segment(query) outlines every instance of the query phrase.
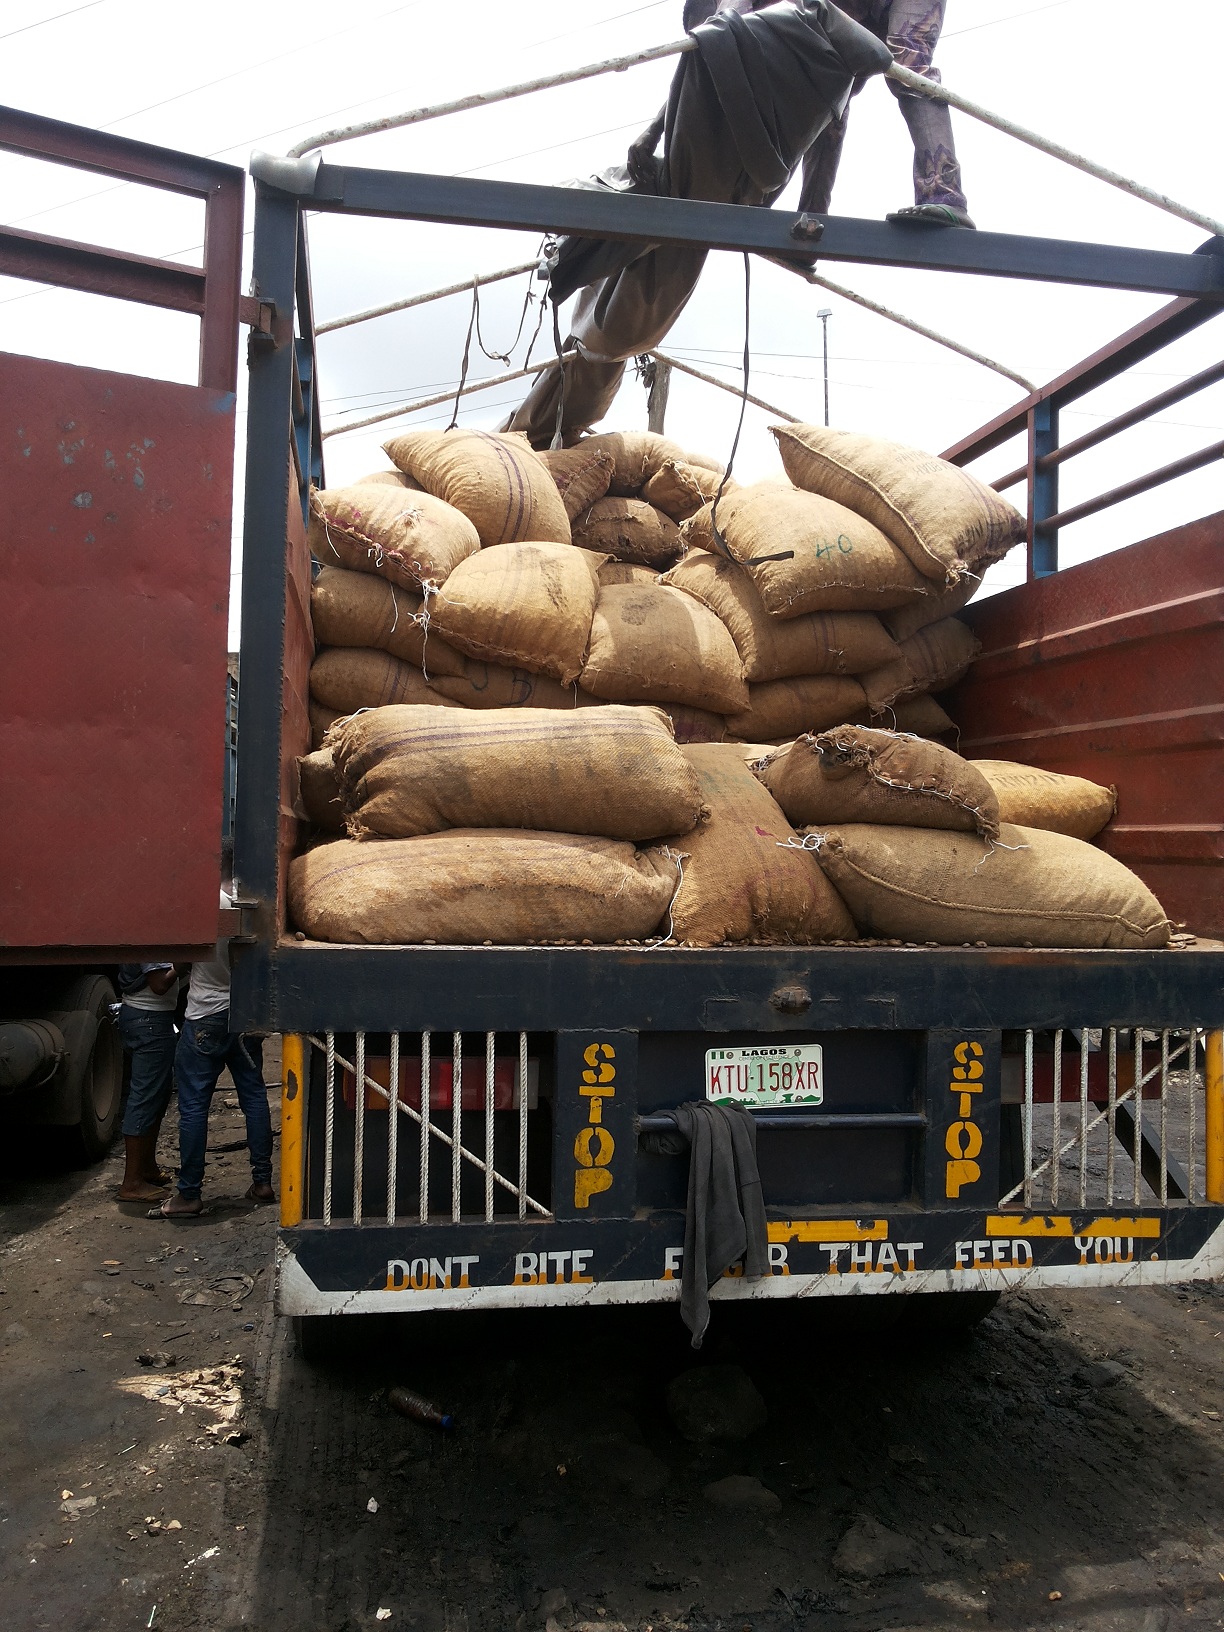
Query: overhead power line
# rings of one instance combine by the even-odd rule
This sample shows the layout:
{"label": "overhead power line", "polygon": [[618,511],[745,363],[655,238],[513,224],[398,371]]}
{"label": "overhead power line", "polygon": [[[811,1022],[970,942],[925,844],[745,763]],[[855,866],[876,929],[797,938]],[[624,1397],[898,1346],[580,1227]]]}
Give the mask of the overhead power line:
{"label": "overhead power line", "polygon": [[12,30],[0,36],[0,41],[7,40],[58,21],[88,9],[93,9],[99,5],[106,3],[106,0],[86,0],[86,3],[54,15]]}

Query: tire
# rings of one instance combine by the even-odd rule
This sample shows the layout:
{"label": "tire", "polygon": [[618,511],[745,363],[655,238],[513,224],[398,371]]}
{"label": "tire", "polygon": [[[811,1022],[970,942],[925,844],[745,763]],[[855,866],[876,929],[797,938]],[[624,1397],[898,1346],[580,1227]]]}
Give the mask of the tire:
{"label": "tire", "polygon": [[74,1131],[79,1150],[87,1161],[96,1162],[106,1155],[115,1139],[119,1123],[122,1099],[124,1058],[117,1025],[110,1012],[117,997],[110,980],[101,974],[84,975],[70,987],[62,1000],[64,1009],[90,1011],[98,1021],[97,1031],[88,1058],[83,1061],[70,1059],[68,1065],[70,1076],[79,1081],[80,1120]]}
{"label": "tire", "polygon": [[903,1300],[906,1306],[903,1318],[907,1332],[935,1338],[969,1331],[985,1320],[997,1305],[1002,1294],[996,1291],[917,1293]]}

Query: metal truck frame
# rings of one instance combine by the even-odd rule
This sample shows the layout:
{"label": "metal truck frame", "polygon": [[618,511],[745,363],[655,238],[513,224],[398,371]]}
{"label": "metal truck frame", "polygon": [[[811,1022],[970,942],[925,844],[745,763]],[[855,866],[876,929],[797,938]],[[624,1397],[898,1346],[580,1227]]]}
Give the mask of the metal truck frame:
{"label": "metal truck frame", "polygon": [[[331,165],[314,155],[296,161],[257,156],[253,295],[261,318],[251,335],[236,838],[247,942],[235,951],[234,1024],[285,1033],[278,1309],[292,1316],[676,1300],[684,1234],[685,1159],[645,1153],[640,1132],[669,1123],[668,1109],[702,1094],[708,1049],[822,1049],[823,1105],[757,1113],[772,1274],[755,1282],[730,1273],[713,1294],[724,1299],[978,1291],[1021,1286],[1144,1285],[1215,1276],[1224,1270],[1224,948],[1094,952],[866,945],[744,948],[344,946],[305,942],[285,922],[285,872],[296,841],[294,759],[308,749],[307,676],[313,650],[304,508],[309,483],[323,481],[305,214],[314,211],[686,244],[778,257],[817,245],[818,257],[1167,293],[1174,303],[1085,367],[1083,390],[1219,312],[1224,293],[1224,242],[1190,255],[979,232],[924,230],[829,216],[814,224],[786,212]],[[1029,425],[1030,578],[1056,566],[1058,458],[1056,403],[1077,394],[1070,375],[948,453],[965,462]],[[1219,652],[1218,576],[1203,626]]]}

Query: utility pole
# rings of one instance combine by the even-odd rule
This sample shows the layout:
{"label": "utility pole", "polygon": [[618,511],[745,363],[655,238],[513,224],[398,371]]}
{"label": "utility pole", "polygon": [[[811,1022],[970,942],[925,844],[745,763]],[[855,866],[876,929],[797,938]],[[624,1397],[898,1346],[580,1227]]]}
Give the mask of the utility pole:
{"label": "utility pole", "polygon": [[831,308],[818,310],[817,315],[822,322],[823,338],[823,384],[824,406],[824,424],[827,428],[830,423],[829,394],[829,384],[828,321],[832,315]]}
{"label": "utility pole", "polygon": [[648,394],[648,428],[652,433],[663,434],[670,387],[671,365],[665,360],[651,358],[650,363],[651,373],[647,376]]}

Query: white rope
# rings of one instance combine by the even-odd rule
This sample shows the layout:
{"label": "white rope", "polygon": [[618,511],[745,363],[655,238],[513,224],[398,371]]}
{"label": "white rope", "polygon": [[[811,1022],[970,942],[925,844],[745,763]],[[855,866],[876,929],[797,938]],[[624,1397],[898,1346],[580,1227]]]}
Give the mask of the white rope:
{"label": "white rope", "polygon": [[514,84],[494,91],[476,93],[454,100],[348,126],[335,128],[306,138],[289,149],[289,156],[298,159],[309,151],[363,136],[405,127],[461,112],[492,105],[533,93],[603,75],[622,72],[634,66],[696,50],[696,40],[687,38],[625,56],[611,58],[568,71]]}
{"label": "white rope", "polygon": [[480,287],[530,272],[540,264],[538,259],[495,272],[472,277],[465,281],[328,321],[317,326],[315,332],[317,336],[379,317],[433,302],[452,295],[470,292],[473,287]]}
{"label": "white rope", "polygon": [[811,285],[817,285],[874,313],[1005,377],[1019,385],[1028,393],[1035,391],[1037,387],[1023,375],[921,323],[808,269],[774,256],[764,256],[771,263],[800,276]]}
{"label": "white rope", "polygon": [[[554,358],[525,368],[491,377],[466,385],[459,391],[451,390],[371,415],[362,419],[326,429],[320,433],[323,440],[430,407],[454,401],[457,395],[464,396],[540,373],[553,365],[558,360]],[[575,350],[562,353],[561,362],[570,360],[579,355]]]}
{"label": "white rope", "polygon": [[1207,215],[1180,204],[1171,198],[1044,137],[973,102],[952,91],[946,86],[933,83],[914,71],[895,63],[886,71],[886,76],[916,93],[947,104],[1023,143],[1153,206],[1218,236],[1224,236],[1224,224]]}

